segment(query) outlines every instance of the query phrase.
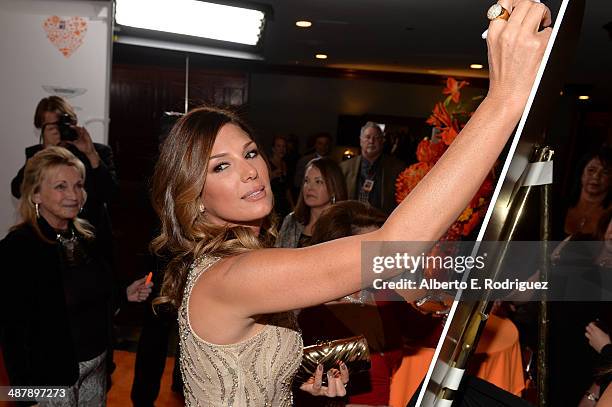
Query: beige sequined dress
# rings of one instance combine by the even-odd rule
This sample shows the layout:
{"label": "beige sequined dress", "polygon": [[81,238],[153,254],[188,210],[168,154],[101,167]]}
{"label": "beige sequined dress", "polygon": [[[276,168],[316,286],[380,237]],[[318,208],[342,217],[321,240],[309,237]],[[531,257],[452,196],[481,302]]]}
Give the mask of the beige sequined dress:
{"label": "beige sequined dress", "polygon": [[264,328],[252,337],[239,343],[227,345],[218,345],[207,342],[198,337],[191,328],[187,311],[191,292],[194,284],[199,276],[219,259],[206,257],[190,267],[182,304],[179,310],[180,350],[180,365],[184,383],[185,402],[187,406],[228,407],[257,406],[292,406],[292,379],[301,362],[303,346],[302,339],[292,312],[270,315]]}

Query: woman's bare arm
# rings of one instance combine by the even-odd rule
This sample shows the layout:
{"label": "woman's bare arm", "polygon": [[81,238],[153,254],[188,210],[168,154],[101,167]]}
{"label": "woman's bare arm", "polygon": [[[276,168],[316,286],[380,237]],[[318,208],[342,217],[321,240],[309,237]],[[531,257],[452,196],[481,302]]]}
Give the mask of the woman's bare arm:
{"label": "woman's bare arm", "polygon": [[[526,102],[550,34],[550,29],[538,32],[541,21],[549,22],[548,9],[543,5],[524,0],[517,3],[509,22],[495,20],[490,24],[487,42],[489,47],[490,85],[488,94],[465,127],[435,166],[393,213],[382,228],[372,233],[346,238],[303,249],[279,249],[259,250],[224,260],[213,268],[205,278],[210,288],[205,290],[211,301],[231,307],[239,314],[247,316],[304,307],[329,301],[359,290],[362,285],[360,269],[362,241],[434,241],[440,237],[466,206],[478,189],[502,150],[518,121]],[[510,10],[510,4],[503,5]]]}
{"label": "woman's bare arm", "polygon": [[596,403],[597,407],[612,407],[612,386],[608,386],[604,392],[601,396],[598,402]]}

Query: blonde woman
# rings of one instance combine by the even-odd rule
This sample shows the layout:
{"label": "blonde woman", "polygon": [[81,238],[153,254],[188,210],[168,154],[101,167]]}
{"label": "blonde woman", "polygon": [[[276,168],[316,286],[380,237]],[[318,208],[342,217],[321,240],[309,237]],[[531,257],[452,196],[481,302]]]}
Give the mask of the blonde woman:
{"label": "blonde woman", "polygon": [[150,293],[152,284],[145,285],[145,278],[133,282],[123,293],[116,293],[111,274],[91,225],[78,217],[87,197],[84,190],[85,166],[72,153],[62,147],[48,147],[33,156],[26,165],[22,184],[19,211],[22,219],[0,243],[0,256],[3,262],[0,331],[1,345],[11,386],[62,386],[67,388],[58,398],[41,398],[39,405],[68,406],[105,406],[106,390],[105,358],[109,342],[112,300],[144,301]]}

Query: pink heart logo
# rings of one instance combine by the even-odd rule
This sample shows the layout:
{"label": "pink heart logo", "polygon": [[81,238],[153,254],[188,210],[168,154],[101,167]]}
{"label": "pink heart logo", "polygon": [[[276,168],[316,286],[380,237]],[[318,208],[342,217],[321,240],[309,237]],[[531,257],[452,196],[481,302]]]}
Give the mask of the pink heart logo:
{"label": "pink heart logo", "polygon": [[80,47],[87,32],[87,20],[81,17],[62,18],[57,16],[52,16],[43,21],[43,28],[50,42],[67,58],[69,57]]}

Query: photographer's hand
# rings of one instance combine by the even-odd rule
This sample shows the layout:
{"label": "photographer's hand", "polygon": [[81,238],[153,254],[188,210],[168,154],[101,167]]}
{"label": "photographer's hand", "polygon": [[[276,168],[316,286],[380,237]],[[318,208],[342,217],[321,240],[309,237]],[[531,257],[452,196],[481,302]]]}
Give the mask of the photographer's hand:
{"label": "photographer's hand", "polygon": [[74,141],[69,141],[66,143],[72,144],[85,154],[91,165],[94,169],[98,167],[100,163],[100,158],[94,146],[92,139],[87,130],[83,127],[75,126],[71,127],[77,132],[78,138]]}

